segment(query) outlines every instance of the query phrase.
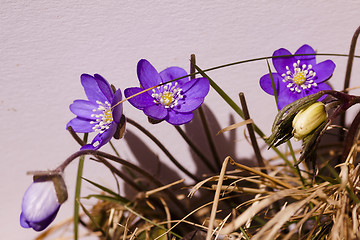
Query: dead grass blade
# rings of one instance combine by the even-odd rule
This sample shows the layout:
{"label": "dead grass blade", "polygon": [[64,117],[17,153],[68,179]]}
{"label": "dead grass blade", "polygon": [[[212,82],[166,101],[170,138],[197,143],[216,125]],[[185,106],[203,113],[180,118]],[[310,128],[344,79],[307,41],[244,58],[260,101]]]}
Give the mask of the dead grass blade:
{"label": "dead grass blade", "polygon": [[221,188],[223,182],[224,176],[227,166],[230,157],[227,157],[223,162],[220,174],[218,181],[217,187],[216,189],[213,203],[210,217],[209,221],[209,225],[206,237],[206,240],[210,240],[213,234],[213,228],[216,215],[217,208],[220,196]]}
{"label": "dead grass blade", "polygon": [[229,131],[245,125],[247,124],[251,124],[254,123],[252,119],[249,119],[235,124],[233,124],[220,130],[216,135],[218,135],[227,131]]}

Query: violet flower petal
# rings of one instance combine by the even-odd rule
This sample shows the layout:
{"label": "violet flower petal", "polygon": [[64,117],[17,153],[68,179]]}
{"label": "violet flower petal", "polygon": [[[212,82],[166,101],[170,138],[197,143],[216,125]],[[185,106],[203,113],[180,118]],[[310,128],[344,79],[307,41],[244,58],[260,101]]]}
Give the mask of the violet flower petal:
{"label": "violet flower petal", "polygon": [[60,207],[57,197],[54,185],[52,181],[40,181],[40,180],[32,183],[26,191],[23,198],[22,203],[22,212],[20,216],[20,222],[21,226],[26,228],[31,227],[36,231],[40,231],[46,228],[54,219]]}
{"label": "violet flower petal", "polygon": [[193,118],[193,114],[192,112],[184,113],[179,113],[174,111],[170,111],[165,119],[165,120],[171,124],[176,125],[186,124],[186,123],[190,122]]}
{"label": "violet flower petal", "polygon": [[158,105],[154,104],[156,105],[149,106],[145,108],[143,110],[146,115],[157,120],[159,120],[163,119],[167,116],[168,112],[168,110],[162,105],[160,104]]}
{"label": "violet flower petal", "polygon": [[281,109],[285,106],[305,96],[306,96],[304,91],[300,92],[302,93],[290,92],[291,91],[287,88],[285,87],[281,88],[280,89],[278,95],[278,108]]}
{"label": "violet flower petal", "polygon": [[117,124],[114,122],[110,124],[109,129],[108,129],[102,133],[100,133],[97,135],[95,137],[92,141],[91,144],[87,144],[81,147],[81,150],[85,150],[88,149],[93,150],[97,150],[104,145],[109,142],[112,137],[113,137],[115,133],[117,128]]}
{"label": "violet flower petal", "polygon": [[110,85],[103,77],[98,74],[92,76],[84,73],[81,77],[81,82],[89,101],[83,100],[75,100],[73,104],[70,105],[70,110],[78,116],[67,123],[67,127],[71,126],[75,132],[89,133],[92,132],[98,132],[92,143],[82,147],[82,149],[98,149],[109,141],[116,131],[117,125],[121,120],[123,105],[118,103],[122,100],[121,90],[119,88],[114,94]]}
{"label": "violet flower petal", "polygon": [[[190,98],[203,98],[208,94],[210,87],[208,79],[204,78],[197,78],[191,80],[182,86],[181,88],[183,91],[185,96],[189,97]],[[188,88],[188,86],[189,85],[192,87]]]}
{"label": "violet flower petal", "polygon": [[[323,82],[330,78],[335,68],[335,64],[330,60],[329,60],[316,64],[316,58],[314,49],[308,45],[305,44],[298,49],[295,54],[310,54],[312,55],[298,56],[294,56],[286,49],[282,48],[274,52],[273,56],[290,55],[293,57],[285,57],[273,58],[273,64],[278,73],[273,73],[274,81],[278,94],[278,105],[279,109],[288,104],[296,100],[322,90],[331,88],[327,85],[323,85]],[[274,95],[270,78],[270,74],[266,74],[260,78],[260,85],[263,90],[269,94]]]}
{"label": "violet flower petal", "polygon": [[100,75],[98,74],[94,74],[94,79],[95,79],[100,90],[107,99],[108,102],[111,102],[114,95],[113,91],[112,91],[111,87],[107,81]]}
{"label": "violet flower petal", "polygon": [[[277,73],[281,75],[287,71],[286,67],[292,67],[293,63],[297,61],[296,60],[294,57],[295,56],[288,56],[290,57],[285,57],[273,58],[272,60],[275,70],[276,68]],[[277,50],[273,53],[273,56],[289,55],[293,55],[287,49],[282,48]]]}
{"label": "violet flower petal", "polygon": [[[317,91],[315,91],[311,94],[316,93],[319,91],[327,90],[331,90],[331,87],[327,84],[323,82],[324,83],[319,84],[318,87]],[[317,100],[320,101],[321,101],[325,99],[327,95],[328,94],[326,94],[322,96]]]}
{"label": "violet flower petal", "polygon": [[[309,64],[313,66],[316,64],[316,56],[314,55],[304,55],[306,56],[294,56],[296,60],[300,60],[300,64],[302,65],[303,64],[309,65]],[[310,46],[306,44],[302,46],[295,52],[295,55],[298,54],[315,54],[315,53],[314,49]]]}
{"label": "violet flower petal", "polygon": [[[289,91],[289,89],[283,86],[280,91],[278,101],[278,105],[279,109],[281,109],[288,104],[289,104],[301,98],[318,92],[322,90],[330,90],[331,88],[330,86],[325,83],[321,83],[316,86],[301,92],[302,93],[293,92]],[[326,95],[322,97],[317,100],[319,101],[323,100],[326,96]]]}
{"label": "violet flower petal", "polygon": [[81,84],[83,85],[85,92],[86,95],[89,100],[93,102],[99,101],[104,103],[104,102],[108,100],[101,90],[97,82],[93,76],[86,74],[82,74],[81,77]]}
{"label": "violet flower petal", "polygon": [[122,100],[122,94],[120,89],[118,89],[115,93],[111,103],[111,107],[114,107],[112,111],[113,120],[115,123],[119,123],[122,115],[123,108],[123,104],[121,104],[115,105],[118,103]]}
{"label": "violet flower petal", "polygon": [[94,113],[99,114],[102,112],[100,111],[93,111],[94,109],[98,109],[99,104],[85,100],[75,100],[69,107],[72,113],[83,119],[95,120],[96,118],[96,117],[91,115],[96,114]]}
{"label": "violet flower petal", "polygon": [[142,88],[145,89],[152,87],[161,83],[161,78],[159,74],[155,68],[146,60],[145,59],[141,59],[138,63],[137,68],[137,74]]}
{"label": "violet flower petal", "polygon": [[[142,110],[147,107],[154,105],[156,103],[152,102],[155,100],[150,95],[146,93],[142,93],[142,94],[136,96],[129,99],[128,100],[133,106],[141,110]],[[124,94],[126,98],[130,97],[131,96],[144,90],[145,89],[134,87],[130,88],[125,89]]]}
{"label": "violet flower petal", "polygon": [[[147,60],[143,59],[138,62],[138,77],[140,82],[141,88],[131,88],[125,89],[124,93],[127,98],[146,89],[156,86],[157,87],[140,95],[133,97],[128,100],[132,105],[141,110],[149,117],[158,120],[165,120],[172,124],[178,125],[190,122],[193,116],[191,112],[200,106],[203,102],[205,97],[209,91],[209,81],[205,78],[194,79],[189,81],[187,76],[186,78],[167,83],[166,82],[188,75],[184,69],[177,67],[171,67],[166,69],[159,73],[156,70]],[[166,84],[158,86],[161,82]]]}
{"label": "violet flower petal", "polygon": [[90,124],[90,120],[77,117],[69,121],[66,127],[67,129],[70,125],[74,131],[80,133],[88,133],[93,131],[94,124]]}
{"label": "violet flower petal", "polygon": [[316,79],[313,81],[317,83],[323,82],[330,78],[334,71],[335,67],[335,63],[331,60],[327,60],[322,62],[321,62],[313,66],[313,69],[316,74]]}
{"label": "violet flower petal", "polygon": [[[274,95],[273,88],[272,86],[270,74],[266,74],[260,78],[260,85],[263,90],[267,93],[271,95]],[[278,95],[279,93],[279,84],[281,84],[282,79],[281,75],[280,77],[277,73],[272,73],[272,74],[277,91]]]}
{"label": "violet flower petal", "polygon": [[[160,76],[163,84],[164,83],[187,75],[187,73],[183,68],[177,67],[169,67],[159,73]],[[187,77],[183,78],[175,81],[180,85],[182,85],[189,81],[189,77]]]}
{"label": "violet flower petal", "polygon": [[189,99],[182,99],[178,101],[178,105],[173,108],[174,111],[183,113],[190,112],[191,112],[199,107],[200,107],[204,100],[204,98],[191,98]]}

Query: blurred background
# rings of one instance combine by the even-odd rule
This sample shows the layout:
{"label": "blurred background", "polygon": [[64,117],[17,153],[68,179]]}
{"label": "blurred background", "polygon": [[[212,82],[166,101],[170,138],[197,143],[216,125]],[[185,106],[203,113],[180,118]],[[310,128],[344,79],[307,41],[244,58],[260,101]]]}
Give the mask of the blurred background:
{"label": "blurred background", "polygon": [[[52,169],[80,148],[65,129],[67,122],[74,117],[67,107],[76,99],[86,99],[80,80],[80,75],[98,73],[118,88],[124,89],[138,84],[136,69],[137,62],[144,57],[159,71],[171,66],[184,67],[188,72],[190,54],[196,54],[197,64],[204,69],[232,62],[271,55],[278,48],[287,48],[293,53],[306,42],[320,53],[336,53],[347,54],[354,31],[360,24],[359,18],[360,2],[355,0],[342,1],[310,0],[296,1],[266,0],[250,1],[159,1],[47,1],[43,0],[25,1],[0,0],[0,112],[1,180],[1,206],[0,223],[3,239],[32,239],[39,234],[30,229],[22,229],[19,224],[22,195],[33,180],[26,171]],[[240,91],[245,93],[251,117],[267,136],[276,112],[274,99],[259,88],[259,78],[268,71],[265,60],[215,70],[207,73],[236,102]],[[212,88],[205,102],[207,115],[211,121],[211,129],[219,148],[220,158],[230,155],[239,161],[250,162],[255,158],[251,147],[244,135],[244,127],[215,137],[216,132],[230,124],[242,121]],[[125,139],[113,142],[122,157],[160,176],[169,177],[165,183],[184,177],[161,151],[140,132],[129,124]],[[124,114],[137,121],[162,141],[173,155],[193,173],[206,173],[193,157],[186,144],[174,128],[165,122],[155,125],[148,124],[145,114],[124,102]],[[65,176],[70,198],[62,207],[54,224],[60,223],[73,216],[73,197],[77,165],[76,161],[66,169]],[[97,163],[85,161],[84,176],[109,187],[114,187],[114,178],[108,170]],[[342,90],[347,57],[321,57],[317,61],[332,59],[337,66],[330,83],[335,90]],[[210,154],[198,126],[199,122],[197,115],[192,123],[183,128],[199,143],[203,150]],[[354,62],[351,86],[359,86],[360,63],[357,58]],[[261,144],[265,157],[275,155]],[[94,187],[84,184],[83,191],[97,191]],[[101,150],[112,152],[108,146]],[[359,94],[360,90],[353,90],[352,94]],[[167,164],[161,168],[159,162]]]}

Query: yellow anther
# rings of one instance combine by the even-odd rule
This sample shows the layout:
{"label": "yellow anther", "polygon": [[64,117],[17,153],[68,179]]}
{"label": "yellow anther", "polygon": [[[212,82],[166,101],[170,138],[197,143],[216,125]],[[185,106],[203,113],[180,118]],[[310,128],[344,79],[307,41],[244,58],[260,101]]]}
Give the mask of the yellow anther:
{"label": "yellow anther", "polygon": [[306,74],[305,76],[304,72],[299,72],[295,74],[294,74],[293,78],[295,83],[298,85],[302,85],[306,80]]}

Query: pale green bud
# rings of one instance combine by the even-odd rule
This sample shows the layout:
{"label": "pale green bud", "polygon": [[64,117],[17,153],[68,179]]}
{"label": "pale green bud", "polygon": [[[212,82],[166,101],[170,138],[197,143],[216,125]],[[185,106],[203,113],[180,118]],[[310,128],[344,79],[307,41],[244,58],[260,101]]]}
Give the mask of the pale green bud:
{"label": "pale green bud", "polygon": [[321,102],[315,102],[315,103],[306,108],[303,109],[298,112],[294,118],[292,122],[294,138],[297,140],[301,140],[314,130],[322,123],[327,119],[327,114],[325,109],[325,105]]}

